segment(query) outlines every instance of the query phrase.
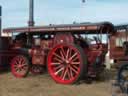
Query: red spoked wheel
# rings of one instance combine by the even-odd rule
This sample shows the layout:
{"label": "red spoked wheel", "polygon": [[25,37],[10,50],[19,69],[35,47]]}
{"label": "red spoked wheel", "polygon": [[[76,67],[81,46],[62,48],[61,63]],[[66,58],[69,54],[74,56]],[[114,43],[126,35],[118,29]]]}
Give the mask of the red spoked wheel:
{"label": "red spoked wheel", "polygon": [[50,51],[49,55],[48,56],[48,69],[49,73],[54,80],[58,83],[65,84],[71,84],[75,83],[83,77],[83,73],[85,68],[84,66],[86,62],[87,61],[84,62],[85,59],[86,61],[86,56],[84,58],[82,54],[84,54],[81,48],[75,45],[71,44],[60,44],[58,45]]}
{"label": "red spoked wheel", "polygon": [[21,78],[27,76],[27,75],[29,71],[30,65],[29,66],[29,61],[27,57],[23,55],[19,55],[15,57],[14,57],[11,62],[11,68],[12,74],[16,77]]}
{"label": "red spoked wheel", "polygon": [[32,65],[30,70],[32,74],[36,75],[40,74],[44,72],[44,70],[43,66],[39,65]]}

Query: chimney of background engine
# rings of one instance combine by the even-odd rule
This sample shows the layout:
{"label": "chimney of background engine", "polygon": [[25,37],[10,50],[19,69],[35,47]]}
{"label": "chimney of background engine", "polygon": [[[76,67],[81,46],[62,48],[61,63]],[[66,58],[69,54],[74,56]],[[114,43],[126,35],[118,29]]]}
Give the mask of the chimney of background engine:
{"label": "chimney of background engine", "polygon": [[83,3],[85,3],[85,0],[82,0]]}
{"label": "chimney of background engine", "polygon": [[29,17],[28,26],[34,26],[34,0],[29,0]]}
{"label": "chimney of background engine", "polygon": [[2,30],[2,22],[1,24],[2,20],[2,7],[0,5],[0,38],[2,34],[1,30],[2,32],[1,28]]}

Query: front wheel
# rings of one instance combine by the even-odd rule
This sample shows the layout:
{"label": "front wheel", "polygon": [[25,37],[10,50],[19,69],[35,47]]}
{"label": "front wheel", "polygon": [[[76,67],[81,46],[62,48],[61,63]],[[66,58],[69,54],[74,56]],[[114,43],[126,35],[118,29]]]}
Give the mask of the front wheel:
{"label": "front wheel", "polygon": [[16,77],[20,78],[24,77],[28,74],[29,70],[30,67],[28,58],[26,56],[22,55],[18,55],[14,57],[11,62],[11,68],[12,74]]}
{"label": "front wheel", "polygon": [[84,54],[83,50],[78,46],[77,45],[69,44],[60,44],[56,46],[50,51],[50,53],[48,55],[48,69],[49,73],[54,80],[58,83],[65,84],[71,84],[75,83],[81,79],[85,73],[84,73],[86,69],[85,67],[87,62],[86,57]]}

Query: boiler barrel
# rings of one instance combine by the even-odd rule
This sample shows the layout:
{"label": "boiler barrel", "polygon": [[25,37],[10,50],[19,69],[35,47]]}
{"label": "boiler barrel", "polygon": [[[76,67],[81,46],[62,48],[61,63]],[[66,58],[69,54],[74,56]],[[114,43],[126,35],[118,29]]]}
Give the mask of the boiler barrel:
{"label": "boiler barrel", "polygon": [[0,37],[0,50],[8,50],[10,46],[10,38],[8,37]]}

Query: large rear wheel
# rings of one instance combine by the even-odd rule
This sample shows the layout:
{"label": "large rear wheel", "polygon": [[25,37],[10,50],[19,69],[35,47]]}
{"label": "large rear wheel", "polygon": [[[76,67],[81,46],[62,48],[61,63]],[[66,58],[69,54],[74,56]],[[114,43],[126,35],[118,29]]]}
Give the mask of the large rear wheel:
{"label": "large rear wheel", "polygon": [[79,46],[71,44],[60,44],[58,45],[51,50],[48,56],[48,69],[49,73],[54,80],[58,83],[65,84],[71,84],[75,83],[81,79],[86,73],[84,73],[86,69],[85,67],[86,65],[87,60],[85,59],[88,59],[84,55],[83,51]]}
{"label": "large rear wheel", "polygon": [[11,68],[12,74],[16,77],[20,78],[24,77],[28,74],[29,70],[30,67],[28,58],[26,56],[22,55],[18,55],[14,57],[11,62]]}

